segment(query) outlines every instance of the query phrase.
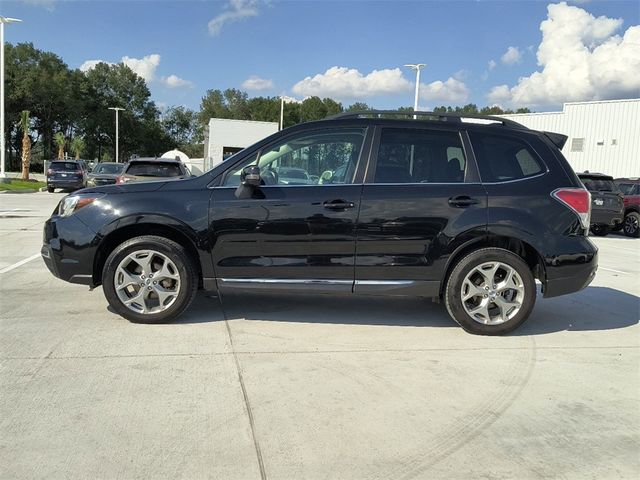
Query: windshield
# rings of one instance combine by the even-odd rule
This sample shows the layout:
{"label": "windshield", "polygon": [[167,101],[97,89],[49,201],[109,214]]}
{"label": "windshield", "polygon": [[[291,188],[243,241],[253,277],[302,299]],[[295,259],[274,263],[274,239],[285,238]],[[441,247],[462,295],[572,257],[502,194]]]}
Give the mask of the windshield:
{"label": "windshield", "polygon": [[80,170],[80,166],[75,162],[53,162],[49,164],[49,169],[53,170],[54,171],[73,171]]}
{"label": "windshield", "polygon": [[93,173],[98,174],[117,174],[121,172],[123,168],[123,164],[99,164],[94,167]]}
{"label": "windshield", "polygon": [[129,175],[155,177],[175,177],[183,175],[180,165],[181,164],[164,162],[134,162],[136,163],[131,163],[126,172]]}
{"label": "windshield", "polygon": [[582,182],[589,191],[612,192],[617,192],[618,190],[614,184],[613,180],[598,178],[581,178]]}

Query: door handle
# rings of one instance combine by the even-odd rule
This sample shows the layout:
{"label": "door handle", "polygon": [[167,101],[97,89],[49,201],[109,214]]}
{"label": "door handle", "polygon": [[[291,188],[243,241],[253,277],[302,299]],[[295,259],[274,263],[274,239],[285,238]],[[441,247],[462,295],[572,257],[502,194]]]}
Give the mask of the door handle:
{"label": "door handle", "polygon": [[323,203],[323,207],[327,209],[334,210],[342,210],[352,208],[355,206],[353,202],[349,202],[342,200],[335,200],[331,201],[326,201]]}
{"label": "door handle", "polygon": [[457,196],[449,199],[448,202],[451,206],[459,208],[464,208],[480,203],[477,199],[467,196]]}

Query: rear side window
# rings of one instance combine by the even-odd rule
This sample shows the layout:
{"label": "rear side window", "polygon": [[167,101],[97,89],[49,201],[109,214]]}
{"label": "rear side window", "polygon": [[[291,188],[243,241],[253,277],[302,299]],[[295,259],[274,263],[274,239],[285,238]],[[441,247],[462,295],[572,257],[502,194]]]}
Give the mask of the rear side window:
{"label": "rear side window", "polygon": [[384,128],[382,133],[378,152],[374,183],[463,183],[465,174],[466,161],[460,137],[457,132],[430,130]]}
{"label": "rear side window", "polygon": [[518,139],[496,135],[488,135],[474,132],[469,133],[481,176],[483,182],[501,182],[521,179],[537,175],[545,171],[544,167],[535,152],[523,141]]}
{"label": "rear side window", "polygon": [[136,162],[130,164],[129,168],[127,169],[126,174],[136,176],[163,177],[175,177],[183,175],[182,169],[181,169],[179,164],[175,163],[147,162]]}

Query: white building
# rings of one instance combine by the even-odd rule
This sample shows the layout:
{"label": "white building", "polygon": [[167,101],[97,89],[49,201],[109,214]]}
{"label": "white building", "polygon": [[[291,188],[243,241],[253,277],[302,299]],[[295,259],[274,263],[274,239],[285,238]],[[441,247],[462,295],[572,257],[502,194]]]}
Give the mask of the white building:
{"label": "white building", "polygon": [[230,155],[247,147],[278,131],[279,126],[277,122],[264,122],[211,118],[209,122],[208,131],[207,154],[205,160],[205,169],[209,169],[219,164]]}
{"label": "white building", "polygon": [[640,99],[564,103],[562,112],[551,112],[505,115],[501,116],[522,124],[532,129],[560,133],[569,137],[562,151],[574,170],[580,172],[587,170],[611,175],[617,177],[640,176]]}

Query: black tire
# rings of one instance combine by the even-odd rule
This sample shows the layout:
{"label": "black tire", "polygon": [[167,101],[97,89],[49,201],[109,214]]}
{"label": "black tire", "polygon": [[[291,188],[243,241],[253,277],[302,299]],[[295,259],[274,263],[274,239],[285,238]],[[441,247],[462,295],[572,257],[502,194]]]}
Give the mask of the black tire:
{"label": "black tire", "polygon": [[611,227],[606,225],[598,224],[596,224],[591,226],[591,232],[596,236],[607,236],[611,231]]}
{"label": "black tire", "polygon": [[[139,236],[131,239],[116,247],[106,260],[103,270],[102,277],[103,291],[110,305],[118,314],[135,323],[144,323],[148,324],[169,322],[175,319],[185,311],[194,300],[198,287],[198,271],[185,249],[177,243],[164,237],[154,236]],[[152,250],[166,256],[174,264],[179,275],[180,286],[175,301],[164,310],[154,313],[137,313],[125,305],[118,296],[114,283],[117,267],[129,255],[141,250]]]}
{"label": "black tire", "polygon": [[54,193],[54,190],[56,190],[52,187],[47,187],[47,192],[50,193]]}
{"label": "black tire", "polygon": [[[502,335],[514,330],[527,320],[535,304],[536,296],[536,287],[534,278],[530,268],[521,257],[507,250],[499,248],[484,248],[476,251],[464,257],[456,264],[447,280],[445,292],[445,303],[450,316],[466,331],[473,334],[486,335]],[[475,320],[466,311],[462,299],[462,289],[466,276],[479,266],[491,262],[499,262],[513,268],[520,277],[524,291],[523,298],[520,308],[515,315],[502,323],[494,325],[481,323]]]}
{"label": "black tire", "polygon": [[625,216],[624,225],[624,232],[626,236],[636,238],[640,238],[640,214],[637,212],[630,212]]}

